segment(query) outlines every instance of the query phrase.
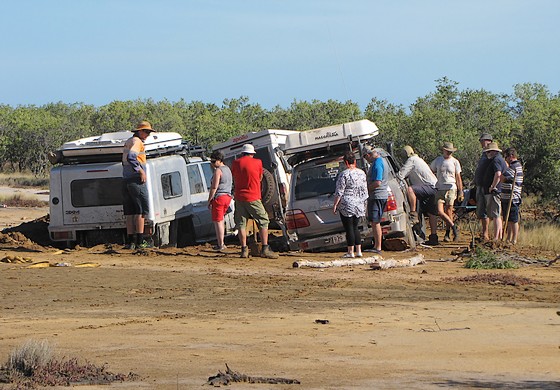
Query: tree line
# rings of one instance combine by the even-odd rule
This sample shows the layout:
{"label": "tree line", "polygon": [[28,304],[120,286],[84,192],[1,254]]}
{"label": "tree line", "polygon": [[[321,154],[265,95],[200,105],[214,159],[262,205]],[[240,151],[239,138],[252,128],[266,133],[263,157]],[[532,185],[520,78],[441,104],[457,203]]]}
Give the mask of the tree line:
{"label": "tree line", "polygon": [[114,131],[130,130],[140,120],[149,120],[157,131],[179,132],[185,139],[208,148],[233,136],[269,128],[303,130],[363,119],[368,119],[376,123],[380,130],[378,141],[381,146],[390,141],[398,148],[408,144],[428,162],[439,155],[443,141],[451,141],[459,149],[455,154],[462,164],[464,182],[471,183],[476,165],[481,153],[478,137],[485,132],[492,134],[502,148],[513,147],[517,149],[525,168],[525,192],[540,194],[546,198],[558,199],[560,192],[560,96],[552,94],[544,84],[528,83],[515,85],[511,94],[497,94],[484,90],[459,89],[458,83],[445,77],[436,81],[435,91],[419,98],[408,107],[372,98],[363,111],[356,102],[348,101],[295,101],[287,108],[277,106],[267,110],[245,97],[224,100],[221,106],[202,102],[137,100],[133,101],[115,101],[101,107],[80,103],[68,104],[60,102],[37,106],[32,105],[12,107],[0,104],[0,172],[31,172],[37,176],[47,176],[50,166],[46,154],[59,148],[64,142]]}

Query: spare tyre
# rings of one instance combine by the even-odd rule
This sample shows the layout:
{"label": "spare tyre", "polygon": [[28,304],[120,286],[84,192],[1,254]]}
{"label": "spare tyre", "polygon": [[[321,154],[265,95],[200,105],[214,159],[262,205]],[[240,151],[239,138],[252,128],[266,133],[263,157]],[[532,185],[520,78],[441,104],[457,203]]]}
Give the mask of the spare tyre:
{"label": "spare tyre", "polygon": [[261,199],[264,206],[268,209],[274,202],[277,195],[276,186],[276,182],[274,177],[272,173],[266,169],[263,169],[263,175],[261,183]]}

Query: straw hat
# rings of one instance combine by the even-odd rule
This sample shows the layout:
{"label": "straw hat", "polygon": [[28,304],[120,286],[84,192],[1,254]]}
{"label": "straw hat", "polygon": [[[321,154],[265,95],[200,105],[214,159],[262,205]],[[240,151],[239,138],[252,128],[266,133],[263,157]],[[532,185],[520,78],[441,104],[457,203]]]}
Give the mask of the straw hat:
{"label": "straw hat", "polygon": [[501,150],[496,142],[491,142],[485,150],[484,148],[484,152],[494,151],[501,152]]}
{"label": "straw hat", "polygon": [[153,130],[151,124],[147,121],[142,121],[138,123],[134,131],[138,131],[143,130],[151,132],[155,132],[154,128]]}
{"label": "straw hat", "polygon": [[452,142],[444,142],[442,148],[442,149],[450,152],[454,152],[458,149],[456,148],[455,148]]}

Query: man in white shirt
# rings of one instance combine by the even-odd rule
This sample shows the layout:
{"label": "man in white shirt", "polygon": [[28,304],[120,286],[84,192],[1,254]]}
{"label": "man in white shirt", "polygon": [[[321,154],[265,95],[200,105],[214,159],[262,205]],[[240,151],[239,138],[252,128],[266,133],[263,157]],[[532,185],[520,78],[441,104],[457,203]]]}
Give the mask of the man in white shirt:
{"label": "man in white shirt", "polygon": [[437,181],[436,186],[437,190],[436,197],[436,202],[439,216],[443,219],[446,224],[446,233],[444,237],[445,242],[451,241],[450,236],[450,230],[453,230],[453,240],[457,241],[459,236],[458,229],[454,222],[454,203],[457,198],[460,202],[464,199],[461,172],[461,166],[458,160],[451,155],[457,150],[451,142],[444,142],[442,149],[442,155],[437,157],[430,165],[431,170],[436,173]]}
{"label": "man in white shirt", "polygon": [[437,193],[436,186],[437,179],[427,163],[420,157],[416,154],[411,146],[405,145],[400,152],[402,158],[407,160],[396,175],[399,179],[404,180],[408,178],[409,184],[407,191],[407,195],[410,207],[410,219],[413,224],[419,223],[417,208],[417,199],[420,203],[421,207],[424,205],[424,214],[428,213],[431,233],[428,240],[424,244],[431,245],[438,245],[437,226],[437,219],[436,221],[437,210],[434,204],[428,204],[429,199],[433,202],[433,196]]}

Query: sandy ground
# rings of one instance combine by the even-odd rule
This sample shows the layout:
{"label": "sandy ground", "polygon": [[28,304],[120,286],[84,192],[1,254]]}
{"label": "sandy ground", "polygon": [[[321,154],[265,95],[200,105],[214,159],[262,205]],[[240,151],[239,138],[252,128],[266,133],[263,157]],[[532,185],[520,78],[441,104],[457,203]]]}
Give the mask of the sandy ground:
{"label": "sandy ground", "polygon": [[[451,388],[560,389],[560,298],[560,263],[545,266],[556,254],[521,251],[523,255],[539,261],[515,270],[465,270],[464,259],[451,255],[458,245],[418,250],[427,260],[425,264],[414,267],[373,271],[366,265],[322,269],[292,268],[294,260],[338,260],[342,253],[312,254],[288,253],[277,259],[238,259],[238,247],[232,247],[227,254],[214,254],[208,246],[135,252],[101,246],[63,252],[2,234],[0,257],[12,255],[71,266],[31,269],[25,264],[0,263],[0,364],[13,349],[30,339],[48,340],[61,356],[82,358],[99,365],[106,363],[110,372],[137,373],[142,379],[136,382],[113,383],[109,388],[126,389],[197,389],[227,364],[233,369],[247,375],[298,379],[301,385],[233,384],[230,389],[432,389]],[[48,209],[0,209],[0,227],[15,226],[46,214]],[[457,278],[491,273],[507,275],[518,282],[509,285],[496,282],[459,282]],[[384,258],[408,258],[417,252],[384,252]],[[81,268],[74,266],[86,261],[101,265],[95,268]],[[109,386],[78,386],[82,389],[105,389]],[[315,320],[329,320],[325,325]]]}

